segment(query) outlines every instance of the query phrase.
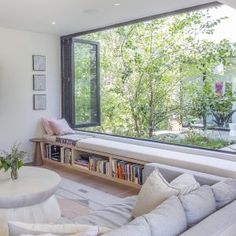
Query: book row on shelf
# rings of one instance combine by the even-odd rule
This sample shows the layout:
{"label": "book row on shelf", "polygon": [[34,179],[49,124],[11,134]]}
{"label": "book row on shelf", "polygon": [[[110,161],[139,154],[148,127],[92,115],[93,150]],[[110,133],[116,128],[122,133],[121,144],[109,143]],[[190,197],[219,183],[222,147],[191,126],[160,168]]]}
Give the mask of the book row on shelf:
{"label": "book row on shelf", "polygon": [[59,162],[67,164],[71,164],[72,162],[72,150],[69,148],[62,147],[54,145],[49,144],[45,144],[45,150],[46,158],[49,159]]}
{"label": "book row on shelf", "polygon": [[79,158],[74,161],[74,164],[80,167],[81,168],[87,169],[87,170],[96,172],[101,174],[108,175],[109,175],[109,162],[107,159],[95,156],[95,155],[81,154]]}
{"label": "book row on shelf", "polygon": [[91,156],[89,160],[89,169],[90,171],[94,171],[101,174],[108,175],[109,175],[109,161],[103,158],[100,158],[95,156]]}
{"label": "book row on shelf", "polygon": [[128,181],[134,182],[134,183],[142,185],[143,183],[143,170],[144,166],[139,164],[131,163],[126,161],[113,159],[112,162],[112,176],[116,178],[122,179]]}
{"label": "book row on shelf", "polygon": [[74,153],[74,157],[72,159],[72,148],[62,147],[57,145],[45,144],[45,158],[66,164],[69,164],[77,166],[82,169],[95,172],[101,174],[109,176],[110,175],[115,178],[116,178],[132,182],[141,185],[143,184],[143,170],[144,166],[140,164],[137,164],[122,160],[116,159],[111,159],[111,174],[110,171],[110,163],[108,157],[87,153],[82,153],[79,151]]}
{"label": "book row on shelf", "polygon": [[108,175],[109,175],[109,162],[108,160],[104,158],[98,157],[94,155],[86,153],[85,154],[81,153],[78,157],[77,156],[73,162],[72,159],[72,150],[69,148],[62,147],[56,145],[46,144],[45,147],[46,158],[55,161],[67,164],[73,164],[83,169],[93,171],[101,174]]}

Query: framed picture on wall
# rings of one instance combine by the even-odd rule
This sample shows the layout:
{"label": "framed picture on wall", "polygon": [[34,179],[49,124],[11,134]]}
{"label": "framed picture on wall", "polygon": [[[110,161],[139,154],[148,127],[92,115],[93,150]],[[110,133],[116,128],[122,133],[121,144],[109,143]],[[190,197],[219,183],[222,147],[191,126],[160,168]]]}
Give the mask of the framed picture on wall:
{"label": "framed picture on wall", "polygon": [[38,91],[45,91],[46,89],[46,75],[33,75],[33,90]]}
{"label": "framed picture on wall", "polygon": [[38,55],[33,55],[33,70],[36,71],[46,71],[46,56]]}
{"label": "framed picture on wall", "polygon": [[46,110],[47,104],[47,99],[46,94],[34,94],[33,97],[33,109],[36,110]]}

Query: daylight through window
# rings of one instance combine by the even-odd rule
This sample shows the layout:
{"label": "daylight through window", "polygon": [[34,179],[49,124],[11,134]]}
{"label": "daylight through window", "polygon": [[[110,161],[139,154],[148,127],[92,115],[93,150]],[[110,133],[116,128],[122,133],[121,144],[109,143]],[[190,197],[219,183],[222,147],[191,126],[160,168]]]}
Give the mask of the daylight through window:
{"label": "daylight through window", "polygon": [[[75,43],[73,55],[74,59],[73,69],[74,79],[74,100],[72,104],[74,108],[74,126],[79,128],[82,123],[83,130],[123,136],[139,138],[162,142],[226,151],[236,152],[236,30],[235,32],[236,11],[228,6],[221,5],[203,9],[169,16],[78,36],[74,39]],[[100,52],[96,51],[99,44]]]}

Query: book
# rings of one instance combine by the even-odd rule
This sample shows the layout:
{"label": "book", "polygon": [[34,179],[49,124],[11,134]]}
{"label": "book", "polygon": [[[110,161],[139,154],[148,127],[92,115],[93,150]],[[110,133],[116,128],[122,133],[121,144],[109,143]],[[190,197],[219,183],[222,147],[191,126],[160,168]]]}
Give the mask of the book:
{"label": "book", "polygon": [[142,178],[142,174],[144,166],[142,165],[129,162],[126,161],[113,159],[111,164],[112,170],[112,177],[121,179],[139,184],[141,185],[143,183]]}
{"label": "book", "polygon": [[72,160],[72,152],[70,148],[65,148],[64,151],[64,163],[67,164],[71,164]]}

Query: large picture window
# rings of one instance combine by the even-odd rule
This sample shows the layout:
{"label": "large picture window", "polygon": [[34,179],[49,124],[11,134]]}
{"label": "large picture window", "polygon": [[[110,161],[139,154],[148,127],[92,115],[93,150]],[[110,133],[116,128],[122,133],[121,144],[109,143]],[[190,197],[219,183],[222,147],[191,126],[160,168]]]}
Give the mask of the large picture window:
{"label": "large picture window", "polygon": [[[65,109],[64,113],[75,127],[84,127],[83,131],[91,131],[134,138],[138,138],[167,143],[224,151],[236,152],[236,34],[234,30],[236,18],[236,10],[224,5],[216,5],[175,14],[132,23],[127,25],[75,35],[71,38],[65,37],[61,39],[71,42],[72,48],[68,47],[71,52],[63,55],[71,60],[72,76],[72,84],[63,89],[64,99],[71,100],[71,110]],[[67,62],[62,67],[69,73]],[[100,88],[101,100],[100,104],[98,87]],[[101,108],[101,120],[98,112]]]}

